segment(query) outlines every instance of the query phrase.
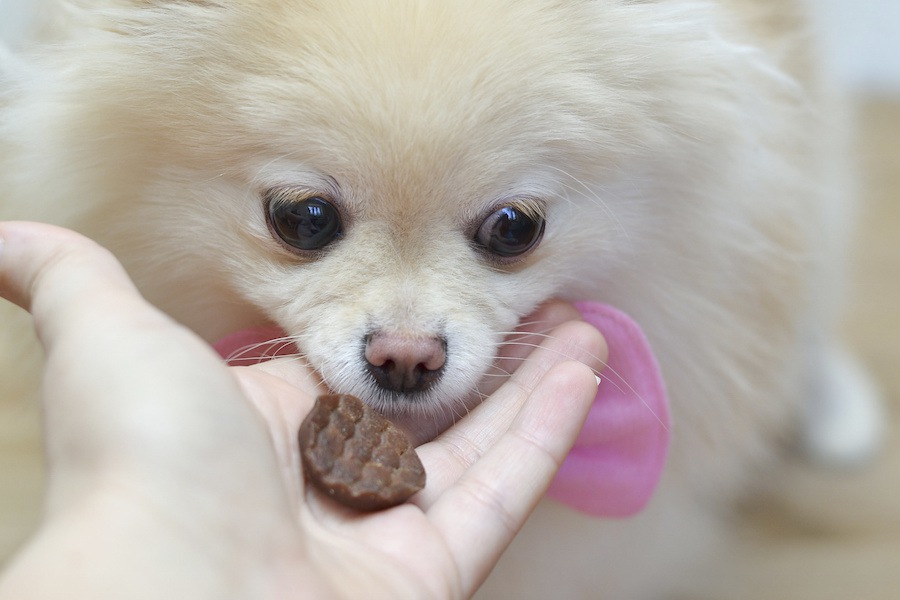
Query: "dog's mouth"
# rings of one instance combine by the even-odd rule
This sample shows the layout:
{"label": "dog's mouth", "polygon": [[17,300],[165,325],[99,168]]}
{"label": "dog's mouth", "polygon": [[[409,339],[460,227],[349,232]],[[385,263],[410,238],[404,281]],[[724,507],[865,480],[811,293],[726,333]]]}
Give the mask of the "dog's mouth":
{"label": "dog's mouth", "polygon": [[[358,396],[407,431],[409,436],[421,442],[434,437],[468,412],[480,399],[475,381],[468,385],[465,394],[448,393],[442,384],[448,371],[457,371],[449,356],[448,341],[444,336],[418,336],[376,331],[365,336],[358,353],[358,367],[353,368],[354,374],[333,382],[318,372],[335,391]],[[294,339],[279,328],[270,326],[237,331],[216,342],[213,347],[230,366],[248,366],[279,358],[301,358],[305,355],[299,351]]]}
{"label": "dog's mouth", "polygon": [[414,335],[380,330],[365,336],[356,367],[357,375],[344,382],[348,392],[359,396],[381,413],[405,430],[409,437],[419,443],[432,439],[468,413],[482,398],[478,391],[478,383],[482,374],[456,356],[447,337],[443,335]]}

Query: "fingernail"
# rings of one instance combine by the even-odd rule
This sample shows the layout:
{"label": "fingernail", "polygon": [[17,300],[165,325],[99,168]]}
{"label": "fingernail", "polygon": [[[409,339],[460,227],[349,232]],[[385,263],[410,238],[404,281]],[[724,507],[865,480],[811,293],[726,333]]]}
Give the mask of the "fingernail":
{"label": "fingernail", "polygon": [[595,375],[596,384],[599,386],[602,380],[601,379],[598,375]]}

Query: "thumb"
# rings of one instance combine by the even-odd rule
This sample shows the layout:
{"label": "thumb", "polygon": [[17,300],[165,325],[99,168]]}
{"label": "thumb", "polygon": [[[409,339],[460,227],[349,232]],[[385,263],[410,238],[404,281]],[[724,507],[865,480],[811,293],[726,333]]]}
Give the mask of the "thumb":
{"label": "thumb", "polygon": [[0,294],[31,312],[45,352],[43,402],[47,456],[50,469],[49,510],[70,504],[73,498],[91,493],[101,475],[113,473],[122,480],[154,486],[160,492],[203,481],[207,489],[230,487],[234,478],[225,471],[230,469],[247,477],[239,485],[265,489],[278,478],[266,429],[259,414],[246,401],[234,377],[205,343],[143,300],[115,258],[95,243],[75,233],[52,226],[30,223],[0,223]]}

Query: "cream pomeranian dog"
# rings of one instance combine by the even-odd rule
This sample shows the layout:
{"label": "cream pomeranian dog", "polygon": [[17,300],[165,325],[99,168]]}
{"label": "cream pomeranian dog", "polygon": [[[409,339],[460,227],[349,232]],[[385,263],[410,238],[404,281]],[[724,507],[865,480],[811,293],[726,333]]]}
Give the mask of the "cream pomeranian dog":
{"label": "cream pomeranian dog", "polygon": [[671,399],[673,444],[657,495],[640,515],[621,521],[594,518],[545,500],[481,592],[488,598],[633,598],[662,596],[727,504],[794,438],[823,458],[852,461],[870,450],[877,436],[877,404],[834,347],[831,330],[845,223],[845,187],[831,161],[833,132],[804,43],[802,10],[787,0],[389,0],[374,2],[339,0],[71,0],[52,5],[38,45],[3,62],[0,96],[0,216],[65,224],[96,239],[117,253],[147,297],[211,341],[245,328],[277,323],[331,388],[361,396],[408,423],[421,440],[436,435],[472,403],[506,333],[537,306],[551,298],[603,302],[625,311],[642,327],[656,355]]}

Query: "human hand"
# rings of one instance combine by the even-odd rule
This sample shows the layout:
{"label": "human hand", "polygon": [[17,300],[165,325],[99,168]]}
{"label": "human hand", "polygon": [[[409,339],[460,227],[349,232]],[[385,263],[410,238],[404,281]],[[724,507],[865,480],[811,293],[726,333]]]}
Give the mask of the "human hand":
{"label": "human hand", "polygon": [[[428,473],[428,486],[408,504],[374,514],[352,513],[304,488],[295,435],[320,388],[313,374],[297,361],[274,361],[252,368],[227,368],[204,342],[143,301],[117,262],[98,246],[71,232],[37,224],[1,223],[0,236],[0,294],[32,312],[46,355],[43,396],[49,479],[44,523],[0,580],[0,597],[255,598],[461,598],[473,594],[543,494],[576,436],[596,390],[593,372],[605,356],[604,339],[567,305],[552,303],[532,318],[534,336],[507,353],[507,366],[521,361],[513,376],[468,416],[418,451]],[[549,336],[535,333],[556,324]]]}

